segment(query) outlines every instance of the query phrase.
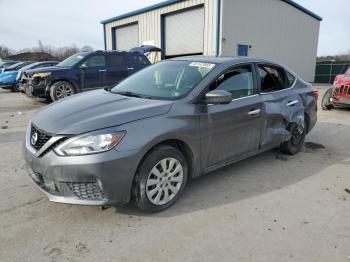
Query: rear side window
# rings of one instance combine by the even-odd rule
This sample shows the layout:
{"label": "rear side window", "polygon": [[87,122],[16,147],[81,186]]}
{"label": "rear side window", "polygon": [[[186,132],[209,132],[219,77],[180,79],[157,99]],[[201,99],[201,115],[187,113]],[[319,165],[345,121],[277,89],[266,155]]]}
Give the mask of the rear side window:
{"label": "rear side window", "polygon": [[93,56],[89,58],[88,59],[84,64],[88,67],[104,67],[105,65],[105,56],[103,55],[97,55]]}
{"label": "rear side window", "polygon": [[134,63],[144,65],[149,65],[150,63],[148,59],[144,56],[136,53],[132,53],[128,56],[131,58],[133,64]]}
{"label": "rear side window", "polygon": [[293,86],[294,83],[296,79],[292,74],[287,71],[286,70],[287,83],[288,87],[287,85],[288,88]]}
{"label": "rear side window", "polygon": [[254,94],[254,88],[253,73],[251,65],[243,65],[245,66],[240,66],[233,69],[225,73],[219,77],[214,85],[211,90],[215,89],[218,90],[224,90],[231,93],[234,100],[235,99],[240,98],[252,95]]}
{"label": "rear side window", "polygon": [[258,66],[258,70],[261,86],[261,92],[272,92],[281,90],[285,89],[285,85],[284,72],[282,68],[276,66],[264,65],[260,65]]}
{"label": "rear side window", "polygon": [[109,54],[108,57],[108,62],[110,66],[120,66],[125,65],[125,59],[123,54]]}

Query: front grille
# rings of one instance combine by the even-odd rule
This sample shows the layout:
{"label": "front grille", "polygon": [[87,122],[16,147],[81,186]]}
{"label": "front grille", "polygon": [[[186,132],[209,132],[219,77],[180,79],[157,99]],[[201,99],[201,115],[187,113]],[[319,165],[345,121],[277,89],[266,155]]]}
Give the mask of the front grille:
{"label": "front grille", "polygon": [[31,133],[30,138],[32,138],[33,134],[37,133],[38,137],[38,138],[35,144],[33,145],[31,141],[31,145],[37,150],[40,150],[48,141],[49,140],[53,137],[44,132],[38,129],[33,125],[31,127]]}
{"label": "front grille", "polygon": [[41,154],[39,157],[42,157],[48,153],[60,144],[67,140],[69,138],[65,137],[61,139],[51,145],[42,153]]}
{"label": "front grille", "polygon": [[93,182],[89,183],[79,183],[75,182],[73,183],[67,183],[69,187],[78,198],[84,200],[107,200],[100,187],[97,183]]}

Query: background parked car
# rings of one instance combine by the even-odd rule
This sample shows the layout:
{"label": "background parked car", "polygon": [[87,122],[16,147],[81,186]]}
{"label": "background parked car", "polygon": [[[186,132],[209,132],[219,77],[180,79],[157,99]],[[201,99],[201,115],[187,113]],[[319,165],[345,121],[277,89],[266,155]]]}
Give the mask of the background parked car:
{"label": "background parked car", "polygon": [[77,93],[100,88],[109,88],[114,86],[121,81],[132,74],[150,65],[150,61],[142,54],[134,52],[104,51],[97,51],[93,52],[84,52],[76,54],[59,63],[54,67],[38,70],[33,73],[29,80],[29,85],[24,92],[31,97],[51,98],[52,102]]}
{"label": "background parked car", "polygon": [[336,76],[333,87],[328,89],[324,95],[322,99],[322,109],[326,110],[330,110],[338,106],[343,106],[350,107],[350,66],[343,75],[340,75]]}
{"label": "background parked car", "polygon": [[6,60],[1,60],[0,63],[0,69],[2,69],[12,65],[16,63],[18,63],[18,61]]}
{"label": "background parked car", "polygon": [[33,63],[35,63],[31,61],[28,61],[24,62],[20,62],[6,68],[4,68],[3,67],[2,72],[0,75],[0,87],[4,89],[10,89],[13,91],[15,91],[16,79],[18,73],[18,69],[19,70],[24,67]]}
{"label": "background parked car", "polygon": [[30,75],[31,70],[40,69],[54,66],[58,64],[60,62],[58,61],[41,61],[43,62],[38,62],[30,64],[20,69],[17,74],[16,77],[14,85],[14,91],[20,91],[24,92],[25,88],[28,84],[28,75]]}
{"label": "background parked car", "polygon": [[17,62],[11,65],[1,69],[0,77],[2,73],[9,71],[19,70],[21,68],[31,63],[33,63],[33,61],[27,61],[21,62],[23,61],[17,61]]}

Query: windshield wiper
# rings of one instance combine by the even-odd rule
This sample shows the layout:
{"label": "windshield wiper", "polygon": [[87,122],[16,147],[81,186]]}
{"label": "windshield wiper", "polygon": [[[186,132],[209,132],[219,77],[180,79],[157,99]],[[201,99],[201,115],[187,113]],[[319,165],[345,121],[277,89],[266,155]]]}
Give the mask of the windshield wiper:
{"label": "windshield wiper", "polygon": [[115,92],[113,93],[117,94],[130,97],[144,98],[148,98],[146,97],[133,92],[127,91],[123,91],[125,92]]}

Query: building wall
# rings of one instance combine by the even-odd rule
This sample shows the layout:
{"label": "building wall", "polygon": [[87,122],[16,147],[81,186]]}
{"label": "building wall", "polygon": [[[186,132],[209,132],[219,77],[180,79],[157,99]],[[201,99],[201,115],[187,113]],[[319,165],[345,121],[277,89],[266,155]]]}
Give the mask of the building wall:
{"label": "building wall", "polygon": [[307,81],[314,81],[318,41],[320,22],[312,17],[282,1],[278,0],[222,0],[221,55],[232,56],[237,55],[237,44],[245,44],[253,46],[248,51],[248,56],[269,59],[284,64],[293,70],[301,76]]}
{"label": "building wall", "polygon": [[140,14],[109,23],[105,24],[106,36],[106,46],[107,50],[112,50],[112,28],[115,27],[124,25],[135,22],[139,22],[139,45],[146,43],[149,44],[153,43],[156,47],[161,47],[161,15],[197,5],[204,4],[205,12],[205,21],[204,44],[204,55],[215,55],[216,49],[216,32],[217,10],[217,0],[190,0],[186,1],[183,1],[150,11]]}

